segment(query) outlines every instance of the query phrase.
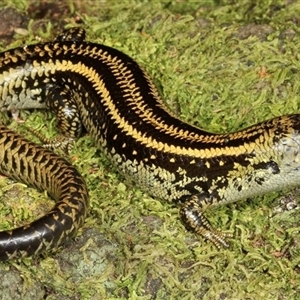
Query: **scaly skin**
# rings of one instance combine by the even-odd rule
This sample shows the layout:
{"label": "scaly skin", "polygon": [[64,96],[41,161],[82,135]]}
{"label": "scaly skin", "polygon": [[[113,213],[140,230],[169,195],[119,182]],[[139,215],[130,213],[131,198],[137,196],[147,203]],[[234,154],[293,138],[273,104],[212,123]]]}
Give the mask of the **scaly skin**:
{"label": "scaly skin", "polygon": [[207,132],[183,122],[171,114],[165,107],[154,85],[148,76],[134,60],[118,50],[102,45],[83,41],[84,34],[81,29],[77,35],[75,30],[66,33],[53,42],[18,48],[0,54],[0,108],[4,110],[42,108],[50,108],[57,116],[61,132],[71,138],[79,137],[83,128],[90,134],[99,148],[103,150],[120,171],[130,177],[143,189],[156,197],[181,204],[181,217],[188,228],[210,240],[218,247],[227,245],[225,235],[212,229],[202,212],[209,206],[231,202],[299,184],[300,174],[300,157],[299,153],[300,137],[300,115],[296,114],[272,119],[234,133],[226,134],[216,134]]}
{"label": "scaly skin", "polygon": [[0,260],[13,259],[32,255],[61,246],[67,238],[74,236],[79,228],[83,223],[87,213],[89,200],[88,193],[84,180],[73,166],[63,159],[59,157],[52,152],[28,141],[4,127],[0,124],[0,173],[27,184],[41,190],[45,190],[57,201],[52,210],[44,216],[27,226],[22,227],[6,232],[0,232]]}

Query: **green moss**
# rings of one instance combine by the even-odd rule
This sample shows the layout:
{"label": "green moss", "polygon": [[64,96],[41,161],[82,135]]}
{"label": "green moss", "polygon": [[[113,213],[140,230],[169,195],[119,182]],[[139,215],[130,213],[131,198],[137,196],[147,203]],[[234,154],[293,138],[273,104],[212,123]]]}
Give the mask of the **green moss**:
{"label": "green moss", "polygon": [[27,10],[29,5],[29,1],[27,0],[2,0],[0,4],[0,8],[4,8],[8,7],[16,9],[22,12],[26,11]]}

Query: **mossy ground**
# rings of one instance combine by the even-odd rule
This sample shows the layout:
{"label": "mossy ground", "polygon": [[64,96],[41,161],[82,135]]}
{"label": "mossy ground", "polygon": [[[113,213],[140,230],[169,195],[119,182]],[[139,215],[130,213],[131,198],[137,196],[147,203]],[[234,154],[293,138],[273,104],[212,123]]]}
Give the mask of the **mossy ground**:
{"label": "mossy ground", "polygon": [[[209,219],[217,228],[234,233],[234,238],[230,240],[230,248],[219,251],[211,244],[185,230],[178,217],[178,208],[149,196],[127,181],[114,169],[100,151],[95,148],[91,139],[87,135],[76,142],[70,158],[86,179],[90,191],[91,203],[90,213],[85,224],[75,239],[67,243],[63,249],[43,256],[0,264],[1,288],[0,299],[217,299],[299,299],[299,236],[300,218],[297,210],[286,211],[281,203],[297,200],[298,191],[276,193],[216,208],[208,212]],[[1,8],[12,7],[26,20],[15,28],[13,38],[1,42],[1,50],[42,40],[51,40],[64,27],[81,26],[87,30],[87,39],[114,47],[128,54],[138,61],[154,80],[170,109],[184,120],[214,132],[233,131],[275,116],[299,111],[299,87],[300,5],[298,1],[194,1],[73,1],[51,2],[4,0]],[[7,228],[33,219],[51,206],[49,200],[44,203],[40,194],[17,183],[12,184],[5,179],[1,179],[1,229]],[[44,111],[23,115],[27,125],[52,135],[55,131],[55,120]],[[13,124],[23,134],[30,136],[26,131]],[[49,120],[45,128],[45,119]]]}

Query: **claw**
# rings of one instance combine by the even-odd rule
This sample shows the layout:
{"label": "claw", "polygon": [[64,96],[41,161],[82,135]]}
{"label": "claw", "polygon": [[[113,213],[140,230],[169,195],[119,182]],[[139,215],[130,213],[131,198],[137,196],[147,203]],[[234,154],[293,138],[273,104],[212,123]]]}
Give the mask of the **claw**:
{"label": "claw", "polygon": [[213,243],[218,249],[230,247],[226,240],[227,237],[232,237],[232,234],[227,234],[213,229],[206,217],[204,215],[203,211],[214,202],[209,196],[197,195],[193,195],[186,201],[181,209],[181,216],[184,223],[188,229],[194,232],[199,234],[205,238]]}

